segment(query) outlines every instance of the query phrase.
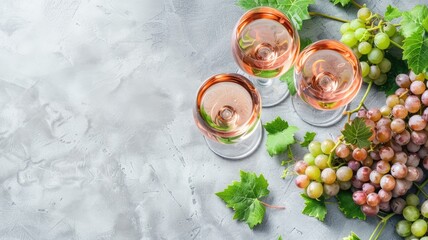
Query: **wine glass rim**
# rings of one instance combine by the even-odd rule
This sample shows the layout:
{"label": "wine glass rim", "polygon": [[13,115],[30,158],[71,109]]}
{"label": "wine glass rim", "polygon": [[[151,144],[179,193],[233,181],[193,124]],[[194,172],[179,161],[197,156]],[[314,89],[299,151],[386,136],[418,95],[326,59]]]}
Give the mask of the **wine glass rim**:
{"label": "wine glass rim", "polygon": [[[241,29],[244,27],[248,24],[245,20],[248,19],[248,15],[253,14],[251,13],[256,13],[260,10],[267,9],[270,11],[268,12],[259,12],[262,13],[269,14],[273,15],[277,17],[285,18],[287,23],[288,21],[289,28],[286,27],[286,28],[288,32],[291,28],[292,33],[290,33],[292,39],[298,43],[297,49],[295,55],[297,56],[299,53],[300,45],[299,36],[297,31],[292,22],[288,16],[277,9],[267,6],[259,6],[248,10],[240,17],[234,28],[232,38],[233,45],[239,45],[237,42],[238,38],[239,38],[237,29]],[[272,60],[261,60],[251,57],[250,57],[254,62],[261,63],[269,62]],[[284,51],[284,52],[277,56],[277,59],[282,57],[287,54],[291,54],[287,51]],[[259,19],[255,19],[255,20],[266,19],[264,18],[257,18]],[[239,51],[243,52],[241,48],[238,47]],[[245,25],[241,24],[245,23]],[[279,24],[283,25],[282,23]]]}
{"label": "wine glass rim", "polygon": [[[203,129],[211,134],[221,137],[228,137],[242,135],[255,124],[257,123],[260,118],[261,108],[261,97],[258,91],[251,81],[249,81],[246,77],[236,73],[220,73],[212,76],[207,79],[202,83],[197,92],[196,101],[194,112],[199,121],[202,125]],[[252,102],[252,112],[248,120],[232,131],[226,131],[212,127],[206,121],[202,116],[201,111],[201,107],[203,97],[206,91],[215,84],[229,82],[236,83],[243,87],[247,91],[251,98]]]}
{"label": "wine glass rim", "polygon": [[[313,49],[320,45],[326,45],[326,48],[320,49],[316,51],[329,50],[344,52],[348,53],[352,59],[346,59],[353,67],[353,77],[352,82],[357,81],[358,86],[354,86],[352,83],[345,88],[339,91],[333,92],[337,95],[341,95],[341,98],[344,98],[353,92],[349,90],[356,87],[361,88],[362,83],[361,68],[359,61],[357,57],[354,53],[351,48],[339,41],[334,39],[323,39],[315,42],[309,45],[303,49],[297,57],[295,66],[298,66],[301,61],[301,59]],[[298,67],[294,67],[294,81],[296,86],[298,86],[296,76],[296,72],[298,71]],[[311,97],[315,97],[320,100],[328,100],[326,99],[320,99],[312,94],[308,93]],[[330,47],[333,42],[334,48]],[[300,95],[300,91],[298,91],[299,97]],[[354,98],[350,98],[352,99],[348,101],[350,101]]]}

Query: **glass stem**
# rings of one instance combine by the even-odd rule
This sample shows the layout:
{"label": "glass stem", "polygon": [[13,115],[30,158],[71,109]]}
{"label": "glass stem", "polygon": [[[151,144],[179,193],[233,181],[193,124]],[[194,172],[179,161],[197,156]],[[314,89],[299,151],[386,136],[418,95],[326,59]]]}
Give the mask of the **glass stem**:
{"label": "glass stem", "polygon": [[267,87],[271,85],[272,85],[273,79],[263,79],[257,78],[256,80],[257,84],[263,87]]}

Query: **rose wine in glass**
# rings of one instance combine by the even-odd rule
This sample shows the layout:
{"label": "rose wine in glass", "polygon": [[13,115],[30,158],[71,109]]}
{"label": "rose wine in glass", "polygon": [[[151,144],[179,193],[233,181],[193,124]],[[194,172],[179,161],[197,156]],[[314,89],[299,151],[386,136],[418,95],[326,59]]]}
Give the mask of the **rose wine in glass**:
{"label": "rose wine in glass", "polygon": [[294,108],[300,118],[310,124],[317,126],[328,126],[337,122],[343,117],[343,113],[346,108],[348,103],[356,96],[362,84],[362,79],[360,65],[359,61],[350,48],[340,42],[333,40],[322,40],[312,44],[303,50],[299,55],[296,61],[294,71],[294,79],[297,92],[301,99],[297,97],[292,99]]}
{"label": "rose wine in glass", "polygon": [[256,150],[261,141],[262,131],[260,119],[261,105],[261,100],[260,95],[255,87],[248,79],[241,75],[237,74],[219,74],[211,77],[202,84],[198,91],[194,113],[194,118],[197,126],[204,136],[208,146],[213,152],[222,157],[230,159],[238,159],[246,157]]}
{"label": "rose wine in glass", "polygon": [[261,95],[263,107],[269,107],[278,104],[288,96],[288,90],[287,85],[279,80],[279,77],[292,67],[298,54],[300,46],[299,37],[297,32],[290,21],[284,14],[277,10],[269,7],[259,7],[250,10],[243,15],[238,22],[234,30],[232,37],[232,50],[235,60],[242,71],[246,73],[257,88]]}

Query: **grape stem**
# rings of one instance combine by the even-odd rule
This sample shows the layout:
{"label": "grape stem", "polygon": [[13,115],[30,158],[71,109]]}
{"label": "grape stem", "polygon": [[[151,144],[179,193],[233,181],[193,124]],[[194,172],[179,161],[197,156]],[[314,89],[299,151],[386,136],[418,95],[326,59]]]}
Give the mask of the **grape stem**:
{"label": "grape stem", "polygon": [[285,209],[285,207],[283,206],[279,206],[271,205],[259,200],[261,204],[269,208],[278,209]]}
{"label": "grape stem", "polygon": [[342,135],[341,135],[335,145],[332,149],[329,155],[328,160],[328,165],[331,169],[332,165],[331,161],[332,163],[332,161],[335,149],[340,145],[343,141],[344,136]]}
{"label": "grape stem", "polygon": [[352,4],[358,8],[362,8],[364,7],[353,0],[351,2],[351,4]]}
{"label": "grape stem", "polygon": [[384,217],[380,217],[381,220],[380,220],[370,237],[369,240],[377,240],[380,236],[384,230],[387,223],[390,218],[395,215],[395,213],[391,213]]}
{"label": "grape stem", "polygon": [[344,112],[344,114],[347,114],[348,120],[348,122],[350,122],[350,118],[353,113],[357,112],[362,108],[370,90],[373,84],[373,81],[370,81],[367,88],[365,93],[360,102],[358,106],[352,110]]}
{"label": "grape stem", "polygon": [[427,200],[428,198],[428,194],[424,191],[422,187],[415,183],[413,184],[417,187],[415,188],[418,188],[419,192],[423,194]]}
{"label": "grape stem", "polygon": [[394,41],[393,40],[389,40],[391,41],[389,42],[398,48],[402,50],[404,50],[403,47]]}
{"label": "grape stem", "polygon": [[350,21],[343,19],[339,18],[329,15],[318,12],[309,12],[309,15],[314,16],[319,16],[330,19],[341,22],[345,23],[349,23]]}

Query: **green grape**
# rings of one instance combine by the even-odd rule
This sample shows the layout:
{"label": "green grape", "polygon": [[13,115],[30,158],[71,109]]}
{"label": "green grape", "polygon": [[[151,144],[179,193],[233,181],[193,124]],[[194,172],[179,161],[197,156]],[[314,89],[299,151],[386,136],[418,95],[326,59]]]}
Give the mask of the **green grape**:
{"label": "green grape", "polygon": [[419,238],[413,235],[407,237],[403,240],[419,240]]}
{"label": "green grape", "polygon": [[381,50],[377,48],[373,48],[370,52],[367,57],[368,57],[369,62],[373,63],[374,64],[379,64],[382,60],[384,58],[384,54]]}
{"label": "green grape", "polygon": [[412,223],[409,221],[405,220],[401,220],[396,224],[396,228],[395,229],[397,234],[402,237],[407,237],[411,235],[411,227]]}
{"label": "green grape", "polygon": [[426,221],[422,219],[418,219],[412,224],[411,229],[412,234],[417,237],[421,237],[424,236],[427,231],[428,226],[427,225]]}
{"label": "green grape", "polygon": [[341,25],[340,30],[341,34],[344,34],[346,32],[351,31],[350,24],[351,23],[345,23]]}
{"label": "green grape", "polygon": [[336,172],[331,168],[325,168],[321,173],[321,179],[323,183],[328,184],[333,184],[336,180]]}
{"label": "green grape", "polygon": [[382,73],[386,73],[390,71],[391,67],[391,63],[387,58],[383,58],[381,62],[378,65],[380,69],[380,70]]}
{"label": "green grape", "polygon": [[318,141],[313,141],[308,145],[308,149],[311,154],[316,157],[317,156],[322,153],[321,148],[321,143]]}
{"label": "green grape", "polygon": [[344,33],[341,38],[340,41],[346,45],[350,47],[353,47],[358,42],[356,38],[355,37],[353,32],[349,32],[349,31],[345,33]]}
{"label": "green grape", "polygon": [[304,162],[305,162],[309,165],[314,165],[315,163],[315,157],[310,153],[306,153],[303,158]]}
{"label": "green grape", "polygon": [[314,181],[312,181],[308,186],[306,190],[308,197],[315,199],[319,198],[323,193],[323,185],[321,183]]}
{"label": "green grape", "polygon": [[421,213],[426,219],[428,216],[428,200],[424,201],[420,208],[421,212]]}
{"label": "green grape", "polygon": [[308,166],[305,171],[305,175],[306,175],[312,180],[316,180],[316,181],[320,180],[321,171],[320,170],[317,166]]}
{"label": "green grape", "polygon": [[391,40],[400,45],[403,45],[403,42],[404,38],[398,31],[391,39]]}
{"label": "green grape", "polygon": [[370,34],[368,30],[367,29],[363,27],[364,28],[359,28],[355,30],[354,36],[357,40],[361,42],[362,41],[366,41],[370,38]]}
{"label": "green grape", "polygon": [[372,45],[369,43],[364,41],[364,42],[359,43],[358,47],[358,51],[362,54],[365,54],[363,55],[370,53],[370,52],[372,49]]}
{"label": "green grape", "polygon": [[367,76],[365,77],[363,77],[363,82],[368,83],[372,82],[373,80]]}
{"label": "green grape", "polygon": [[362,57],[362,54],[358,51],[358,47],[357,46],[352,48],[352,52],[354,53],[357,58],[358,59]]}
{"label": "green grape", "polygon": [[390,37],[394,36],[394,35],[396,32],[396,28],[393,24],[389,23],[385,23],[387,24],[383,27],[383,31]]}
{"label": "green grape", "polygon": [[321,154],[315,157],[315,166],[319,167],[322,170],[328,167],[328,155],[324,154]]}
{"label": "green grape", "polygon": [[331,140],[331,139],[328,139],[324,140],[321,144],[321,148],[322,152],[326,154],[330,154],[335,145],[334,141]]}
{"label": "green grape", "polygon": [[420,214],[419,210],[414,206],[406,206],[403,210],[403,217],[407,220],[413,222],[415,221],[419,218]]}
{"label": "green grape", "polygon": [[346,166],[341,166],[338,170],[337,168],[336,174],[337,180],[344,182],[350,181],[352,179],[353,173],[352,169],[350,167]]}
{"label": "green grape", "polygon": [[375,45],[380,49],[383,50],[388,48],[390,44],[390,40],[389,36],[386,33],[380,32],[375,35],[374,40]]}
{"label": "green grape", "polygon": [[380,86],[386,83],[387,79],[387,75],[385,73],[381,73],[377,79],[374,79],[374,83],[379,86]]}
{"label": "green grape", "polygon": [[355,30],[359,28],[365,28],[365,24],[362,20],[358,19],[355,19],[351,21],[350,24],[350,28],[353,30]]}
{"label": "green grape", "polygon": [[412,206],[417,206],[420,202],[419,198],[416,194],[412,193],[408,195],[407,194],[406,200],[406,204]]}
{"label": "green grape", "polygon": [[379,67],[377,65],[374,65],[370,66],[370,71],[368,75],[368,77],[374,80],[375,79],[379,78],[379,77],[381,73]]}
{"label": "green grape", "polygon": [[367,21],[367,19],[369,19],[371,15],[371,11],[366,7],[362,7],[364,8],[359,9],[357,13],[358,18],[363,21]]}
{"label": "green grape", "polygon": [[368,75],[370,71],[370,67],[368,63],[364,61],[362,61],[360,62],[362,77],[364,77],[368,76]]}

